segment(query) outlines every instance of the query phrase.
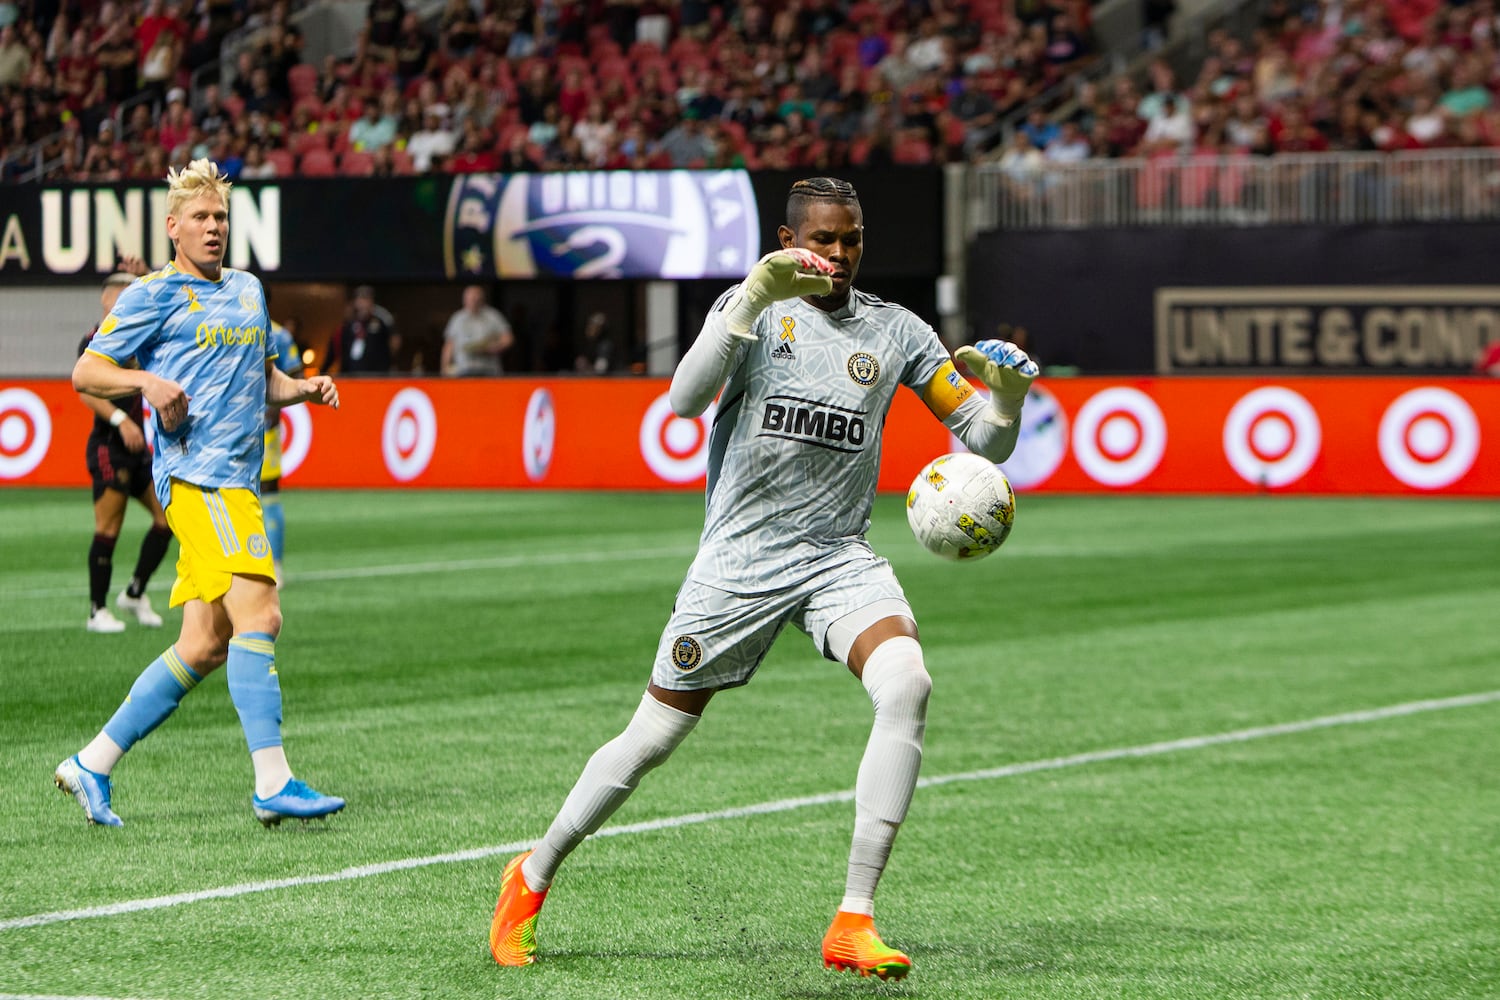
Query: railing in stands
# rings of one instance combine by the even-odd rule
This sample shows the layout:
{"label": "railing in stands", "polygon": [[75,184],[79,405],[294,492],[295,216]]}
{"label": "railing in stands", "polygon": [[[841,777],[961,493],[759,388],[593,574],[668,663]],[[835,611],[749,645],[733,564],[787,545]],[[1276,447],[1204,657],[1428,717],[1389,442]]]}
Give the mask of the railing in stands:
{"label": "railing in stands", "polygon": [[1022,169],[994,163],[977,166],[968,173],[969,231],[1168,225],[1238,226],[1276,224],[1342,224],[1421,221],[1479,221],[1500,219],[1500,148],[1379,153],[1285,154],[1268,157],[1216,154],[1096,161]]}

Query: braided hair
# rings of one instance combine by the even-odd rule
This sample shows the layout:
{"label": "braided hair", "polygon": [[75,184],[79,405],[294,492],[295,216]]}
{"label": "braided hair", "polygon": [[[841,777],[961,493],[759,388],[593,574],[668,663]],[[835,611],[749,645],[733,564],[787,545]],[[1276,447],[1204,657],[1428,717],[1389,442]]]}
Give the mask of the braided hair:
{"label": "braided hair", "polygon": [[807,216],[810,205],[815,201],[834,202],[852,205],[856,210],[860,209],[858,194],[850,182],[831,177],[817,177],[797,181],[791,186],[786,207],[786,225],[794,231],[799,230]]}

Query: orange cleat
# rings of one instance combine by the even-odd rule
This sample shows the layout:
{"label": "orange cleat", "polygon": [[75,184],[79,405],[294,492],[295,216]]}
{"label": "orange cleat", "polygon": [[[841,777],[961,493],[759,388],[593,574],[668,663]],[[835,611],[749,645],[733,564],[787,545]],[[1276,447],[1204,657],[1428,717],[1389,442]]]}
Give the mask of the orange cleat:
{"label": "orange cleat", "polygon": [[500,892],[492,920],[489,937],[490,948],[494,961],[503,966],[521,966],[534,963],[536,950],[535,931],[538,914],[548,892],[533,892],[526,884],[521,871],[521,864],[532,852],[527,851],[511,859],[503,870]]}
{"label": "orange cleat", "polygon": [[872,916],[839,910],[822,943],[822,955],[825,968],[856,972],[863,977],[873,975],[883,980],[904,978],[911,970],[912,964],[910,958],[902,952],[886,946],[875,929]]}

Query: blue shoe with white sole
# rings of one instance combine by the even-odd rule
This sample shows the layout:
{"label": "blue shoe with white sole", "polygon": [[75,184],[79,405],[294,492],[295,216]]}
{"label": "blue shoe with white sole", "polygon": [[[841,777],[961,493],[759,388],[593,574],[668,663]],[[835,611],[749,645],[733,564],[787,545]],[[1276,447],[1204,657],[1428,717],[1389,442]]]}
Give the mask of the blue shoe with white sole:
{"label": "blue shoe with white sole", "polygon": [[308,819],[325,817],[344,809],[345,799],[324,795],[294,777],[276,794],[266,799],[253,795],[252,802],[256,817],[266,826],[273,826],[288,818]]}
{"label": "blue shoe with white sole", "polygon": [[54,773],[55,784],[61,790],[72,795],[83,810],[88,821],[92,824],[116,827],[123,826],[123,820],[111,810],[111,782],[109,776],[93,772],[82,766],[75,754],[59,764]]}

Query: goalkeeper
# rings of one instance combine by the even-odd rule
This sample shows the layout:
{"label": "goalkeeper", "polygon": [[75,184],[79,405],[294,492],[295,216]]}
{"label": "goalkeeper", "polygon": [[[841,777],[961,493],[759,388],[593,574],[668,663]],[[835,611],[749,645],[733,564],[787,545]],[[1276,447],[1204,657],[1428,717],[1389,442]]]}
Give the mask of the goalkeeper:
{"label": "goalkeeper", "polygon": [[784,625],[796,625],[825,659],[842,664],[864,685],[875,708],[872,733],[854,771],[855,813],[844,891],[820,949],[825,966],[893,980],[910,972],[911,958],[883,942],[874,925],[874,894],[916,786],[931,682],[924,664],[914,615],[891,568],[865,541],[878,478],[881,432],[898,386],[907,386],[968,448],[996,462],[1008,457],[1017,440],[1020,412],[1037,366],[1014,344],[988,340],[959,354],[993,393],[987,403],[957,371],[933,329],[906,309],[853,288],[865,244],[862,208],[852,184],[831,177],[794,183],[779,232],[781,248],[759,260],[743,283],[722,294],[674,375],[669,398],[677,415],[696,418],[719,398],[713,425],[705,522],[696,556],[660,639],[648,688],[624,731],[592,755],[542,840],[505,866],[490,932],[491,955],[503,966],[534,961],[538,913],[563,859],[622,805],[646,773],[666,760],[693,729],[715,692],[748,683]]}

